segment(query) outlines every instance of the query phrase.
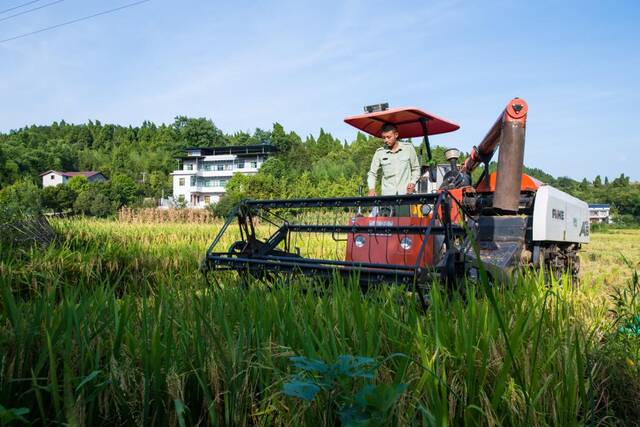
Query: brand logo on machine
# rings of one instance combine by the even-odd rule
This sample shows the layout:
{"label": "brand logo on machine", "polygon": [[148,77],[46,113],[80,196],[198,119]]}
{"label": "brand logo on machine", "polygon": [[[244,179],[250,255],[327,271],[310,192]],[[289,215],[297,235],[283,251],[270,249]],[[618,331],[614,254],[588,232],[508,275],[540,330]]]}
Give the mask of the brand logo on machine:
{"label": "brand logo on machine", "polygon": [[[376,227],[391,227],[394,225],[393,221],[373,220],[369,222],[369,226]],[[391,236],[391,234],[383,233],[372,233],[372,235],[377,236]]]}
{"label": "brand logo on machine", "polygon": [[552,209],[552,217],[553,219],[564,220],[565,216],[565,214],[564,210],[556,209]]}
{"label": "brand logo on machine", "polygon": [[376,226],[383,227],[392,226],[394,225],[393,221],[388,221],[376,220],[372,220],[374,221],[369,221],[369,226]]}
{"label": "brand logo on machine", "polygon": [[579,236],[589,236],[590,230],[590,226],[589,221],[584,221],[582,224],[581,230],[579,234]]}

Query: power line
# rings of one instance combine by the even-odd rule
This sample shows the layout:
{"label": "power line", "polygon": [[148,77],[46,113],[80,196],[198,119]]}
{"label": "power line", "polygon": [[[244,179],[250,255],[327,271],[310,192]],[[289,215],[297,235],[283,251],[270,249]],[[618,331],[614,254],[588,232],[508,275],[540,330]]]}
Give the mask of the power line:
{"label": "power line", "polygon": [[61,2],[65,0],[57,0],[52,2],[51,2],[34,8],[11,15],[10,15],[6,17],[0,18],[0,22],[19,16],[38,10],[48,7]]}
{"label": "power line", "polygon": [[37,2],[42,0],[33,0],[23,4],[0,11],[0,15],[1,14],[15,10],[20,8]]}
{"label": "power line", "polygon": [[145,3],[152,0],[141,0],[135,2],[124,5],[116,8],[110,9],[94,14],[86,16],[44,28],[5,39],[0,40],[0,43],[11,41],[47,31],[69,25],[86,20],[111,13],[128,8],[136,6],[140,4]]}

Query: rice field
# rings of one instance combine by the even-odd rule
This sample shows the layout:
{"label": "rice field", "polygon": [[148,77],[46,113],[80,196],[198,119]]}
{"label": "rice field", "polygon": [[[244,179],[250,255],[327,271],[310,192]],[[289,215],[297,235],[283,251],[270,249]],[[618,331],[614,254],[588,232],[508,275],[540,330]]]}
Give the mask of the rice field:
{"label": "rice field", "polygon": [[595,234],[583,253],[581,283],[578,287],[564,281],[547,287],[533,272],[518,277],[508,286],[492,286],[484,279],[457,294],[433,285],[426,313],[400,288],[382,287],[363,294],[355,285],[337,281],[321,289],[300,281],[241,287],[232,274],[220,277],[221,287],[206,283],[198,270],[201,257],[220,225],[188,224],[132,224],[94,220],[63,220],[53,224],[62,237],[59,245],[45,250],[4,248],[0,260],[0,423],[5,424],[138,425],[328,425],[470,425],[511,426],[638,425],[640,414],[640,291],[636,270],[640,264],[640,230],[619,230]]}

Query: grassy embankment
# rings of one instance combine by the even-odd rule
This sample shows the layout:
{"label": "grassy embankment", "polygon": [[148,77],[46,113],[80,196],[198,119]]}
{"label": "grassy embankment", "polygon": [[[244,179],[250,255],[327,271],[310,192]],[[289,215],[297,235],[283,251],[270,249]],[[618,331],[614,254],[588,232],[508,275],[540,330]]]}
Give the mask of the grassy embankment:
{"label": "grassy embankment", "polygon": [[[631,230],[594,234],[584,253],[582,286],[544,286],[536,276],[522,277],[508,288],[470,287],[464,296],[447,297],[435,286],[429,311],[424,313],[398,289],[384,288],[363,295],[353,286],[335,283],[323,292],[299,292],[299,286],[241,288],[227,275],[222,289],[204,284],[197,263],[216,231],[208,225],[137,225],[80,220],[55,223],[63,236],[63,245],[43,251],[4,250],[0,259],[0,347],[0,418],[21,418],[31,423],[127,424],[300,425],[332,425],[338,423],[340,411],[358,407],[356,393],[366,380],[379,384],[407,384],[407,390],[387,409],[384,396],[373,396],[362,416],[392,424],[445,425],[563,425],[633,423],[640,419],[640,339],[628,328],[620,331],[639,312],[640,294],[622,254],[635,269],[640,264],[640,232]],[[340,355],[369,356],[381,362],[374,380],[347,379],[310,402],[283,395],[282,386],[295,372],[289,357],[296,355],[333,363]]]}

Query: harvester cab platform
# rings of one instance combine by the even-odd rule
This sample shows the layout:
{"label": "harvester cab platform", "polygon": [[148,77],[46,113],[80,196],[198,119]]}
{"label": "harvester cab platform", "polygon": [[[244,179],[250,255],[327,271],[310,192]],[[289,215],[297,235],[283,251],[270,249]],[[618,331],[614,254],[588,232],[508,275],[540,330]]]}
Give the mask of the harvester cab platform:
{"label": "harvester cab platform", "polygon": [[[437,165],[432,156],[430,136],[459,130],[457,124],[414,107],[388,109],[386,104],[364,108],[367,113],[346,118],[345,122],[368,134],[379,137],[384,124],[394,124],[401,138],[422,137],[419,155],[421,162],[421,177],[412,195],[274,200],[245,200],[236,206],[207,250],[203,265],[205,271],[236,271],[242,275],[268,280],[280,274],[298,274],[325,279],[340,276],[357,280],[364,286],[381,283],[411,285],[420,293],[437,279],[452,284],[466,277],[475,276],[480,262],[495,274],[502,275],[519,266],[540,267],[558,274],[567,270],[576,277],[579,269],[578,248],[588,242],[589,230],[588,209],[585,203],[522,173],[526,122],[528,107],[525,101],[514,97],[506,106],[479,145],[473,148],[462,165],[456,164],[461,152],[450,148],[445,154],[448,165]],[[488,164],[500,145],[497,171],[488,174]],[[471,172],[482,163],[486,167],[477,183],[471,183]]]}

